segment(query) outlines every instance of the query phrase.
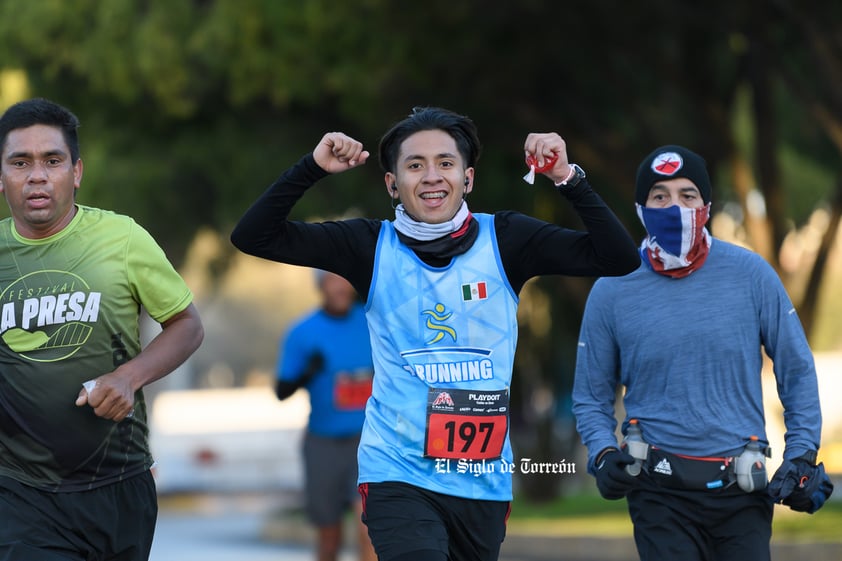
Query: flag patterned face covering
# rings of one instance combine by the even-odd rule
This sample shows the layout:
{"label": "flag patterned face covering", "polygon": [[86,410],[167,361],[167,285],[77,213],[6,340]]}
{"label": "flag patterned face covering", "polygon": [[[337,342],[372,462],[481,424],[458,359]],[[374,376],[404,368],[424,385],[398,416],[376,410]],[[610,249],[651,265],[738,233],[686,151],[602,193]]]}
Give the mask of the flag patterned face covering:
{"label": "flag patterned face covering", "polygon": [[702,266],[708,255],[711,244],[711,236],[705,227],[710,215],[710,203],[700,208],[687,208],[676,205],[665,208],[648,208],[636,203],[637,213],[648,234],[641,244],[640,251],[644,262],[655,272],[675,278],[685,277]]}

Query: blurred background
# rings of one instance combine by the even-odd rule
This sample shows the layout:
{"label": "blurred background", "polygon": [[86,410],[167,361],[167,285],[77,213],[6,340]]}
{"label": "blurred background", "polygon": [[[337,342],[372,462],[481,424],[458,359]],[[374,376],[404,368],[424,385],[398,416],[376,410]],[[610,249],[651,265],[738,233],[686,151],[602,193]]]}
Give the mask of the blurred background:
{"label": "blurred background", "polygon": [[[433,0],[417,3],[390,0],[0,0],[0,107],[28,97],[45,96],[67,106],[81,118],[80,141],[86,173],[77,200],[133,216],[155,236],[192,287],[207,330],[204,345],[183,369],[148,388],[161,495],[198,491],[294,491],[300,483],[297,440],[306,421],[306,399],[278,403],[271,391],[280,338],[291,320],[318,303],[310,271],[257,260],[234,251],[227,238],[239,215],[283,170],[312,149],[326,131],[342,130],[375,151],[381,133],[417,105],[439,105],[470,116],[477,123],[484,146],[469,204],[476,213],[512,209],[576,228],[576,217],[545,181],[524,184],[523,141],[529,132],[557,131],[567,140],[569,153],[637,239],[643,235],[632,204],[636,165],[654,147],[669,143],[685,144],[707,158],[714,185],[712,234],[756,250],[777,269],[796,305],[818,361],[825,420],[822,457],[831,472],[842,473],[842,417],[835,405],[842,365],[842,263],[839,227],[842,205],[842,2],[773,0],[762,2],[655,0],[636,2],[598,0],[497,2]],[[517,458],[576,463],[578,473],[568,476],[517,476],[518,499],[532,505],[594,492],[569,407],[579,321],[593,278],[546,277],[529,283],[521,294],[519,350],[514,373],[512,434]],[[295,209],[293,218],[311,220],[358,216],[389,219],[393,216],[375,157],[360,170],[323,180]],[[769,379],[767,416],[777,462],[782,451],[781,409]]]}

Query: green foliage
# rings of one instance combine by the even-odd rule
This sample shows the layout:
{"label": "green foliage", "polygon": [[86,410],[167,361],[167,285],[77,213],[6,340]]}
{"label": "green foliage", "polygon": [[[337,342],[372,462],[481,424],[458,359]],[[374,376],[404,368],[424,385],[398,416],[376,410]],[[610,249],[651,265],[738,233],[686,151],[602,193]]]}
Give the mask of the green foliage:
{"label": "green foliage", "polygon": [[[524,520],[535,519],[575,518],[591,516],[600,516],[618,514],[629,516],[625,500],[613,501],[605,500],[595,493],[569,494],[563,498],[547,502],[536,503],[524,497],[515,497],[512,506],[510,518],[514,520],[520,519]],[[588,484],[593,482],[588,478]]]}
{"label": "green foliage", "polygon": [[[786,217],[776,223],[802,225],[814,208],[832,201],[842,143],[841,58],[838,45],[842,3],[821,3],[805,11],[791,0],[774,0],[762,9],[729,1],[653,0],[643,4],[613,0],[523,0],[519,2],[428,0],[422,4],[383,0],[0,0],[0,70],[24,70],[31,94],[62,102],[78,114],[85,172],[79,201],[130,214],[154,234],[177,264],[200,227],[228,233],[244,210],[283,170],[313,148],[325,132],[338,129],[360,139],[374,155],[364,168],[324,180],[297,204],[293,218],[330,217],[351,213],[387,219],[392,215],[376,156],[379,134],[417,105],[442,105],[474,118],[484,145],[470,202],[473,211],[518,210],[572,227],[580,227],[573,213],[542,177],[533,187],[524,184],[523,140],[530,131],[557,131],[567,140],[570,158],[585,167],[591,182],[637,237],[642,234],[632,201],[634,171],[642,157],[658,144],[685,143],[705,156],[717,179],[730,177],[727,167],[736,152],[757,167],[758,131],[765,125],[778,134],[772,156],[779,167]],[[591,279],[551,279],[535,289],[550,302],[550,328],[540,333],[525,323],[520,344],[519,372],[527,372],[513,389],[527,405],[535,388],[552,388],[562,411],[572,378],[573,340]],[[757,91],[770,93],[772,122],[757,121]],[[737,196],[723,183],[717,191],[727,199]]]}
{"label": "green foliage", "polygon": [[[423,7],[385,0],[76,0],[0,0],[0,58],[5,69],[25,69],[32,94],[50,97],[72,108],[81,117],[86,176],[80,197],[86,202],[133,214],[163,241],[177,261],[196,230],[207,226],[225,232],[259,192],[330,130],[342,130],[362,140],[374,154],[380,133],[416,105],[442,105],[471,116],[477,123],[485,146],[471,203],[478,212],[509,208],[568,223],[573,216],[541,179],[534,188],[523,184],[522,142],[529,131],[556,130],[567,139],[571,158],[585,167],[594,185],[637,236],[640,232],[632,203],[632,181],[638,161],[654,146],[677,141],[703,153],[720,178],[734,151],[747,152],[746,160],[754,160],[752,76],[768,74],[780,144],[777,149],[789,223],[802,225],[814,207],[830,200],[840,149],[832,140],[842,121],[834,76],[842,75],[834,49],[840,8],[829,5],[804,13],[787,0],[777,0],[762,12],[721,0],[703,5],[687,0],[654,0],[645,6],[613,0],[570,0],[558,5],[538,0],[492,4],[478,1],[428,0]],[[379,218],[391,215],[375,157],[364,170],[330,179],[295,210],[303,216],[341,215],[348,207]],[[734,197],[726,184],[719,192]]]}
{"label": "green foliage", "polygon": [[[729,111],[741,79],[742,58],[747,50],[746,28],[753,14],[736,9],[719,11],[721,18],[708,17],[715,7],[661,0],[644,9],[618,1],[565,1],[563,11],[538,0],[498,5],[475,1],[430,0],[422,9],[384,0],[349,3],[336,0],[81,0],[74,2],[1,0],[0,5],[0,55],[6,67],[27,69],[34,94],[51,97],[73,108],[83,120],[82,136],[88,163],[86,199],[137,213],[181,248],[198,227],[228,228],[252,197],[293,160],[313,147],[323,132],[340,129],[362,139],[373,151],[380,133],[415,105],[443,104],[476,119],[486,147],[473,200],[478,209],[512,208],[549,214],[542,194],[518,181],[524,170],[519,151],[527,131],[558,130],[569,140],[571,155],[587,168],[595,183],[631,226],[635,227],[629,184],[638,160],[653,146],[674,141],[694,146],[714,163],[724,160],[731,144]],[[795,97],[780,95],[780,111],[791,150],[810,155],[814,168],[828,170],[836,154],[815,127],[806,127]],[[353,206],[382,216],[384,205],[376,165],[363,176],[343,178],[324,215]],[[768,17],[768,24],[792,65],[808,57],[793,42],[799,30],[784,19]],[[796,224],[828,193],[820,189],[793,207]]]}

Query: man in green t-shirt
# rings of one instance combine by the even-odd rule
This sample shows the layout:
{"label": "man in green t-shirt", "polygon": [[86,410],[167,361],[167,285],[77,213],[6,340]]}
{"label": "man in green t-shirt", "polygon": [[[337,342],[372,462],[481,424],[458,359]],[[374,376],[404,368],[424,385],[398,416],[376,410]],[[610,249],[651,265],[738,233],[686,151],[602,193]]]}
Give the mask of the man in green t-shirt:
{"label": "man in green t-shirt", "polygon": [[[50,561],[88,559],[138,561],[148,559],[158,512],[142,387],[172,372],[196,350],[203,339],[203,328],[190,291],[151,236],[131,218],[75,203],[83,172],[77,138],[78,119],[68,110],[45,99],[31,99],[11,106],[0,118],[0,187],[12,216],[0,222],[0,521],[0,559]],[[142,306],[164,330],[141,350],[138,315]]]}

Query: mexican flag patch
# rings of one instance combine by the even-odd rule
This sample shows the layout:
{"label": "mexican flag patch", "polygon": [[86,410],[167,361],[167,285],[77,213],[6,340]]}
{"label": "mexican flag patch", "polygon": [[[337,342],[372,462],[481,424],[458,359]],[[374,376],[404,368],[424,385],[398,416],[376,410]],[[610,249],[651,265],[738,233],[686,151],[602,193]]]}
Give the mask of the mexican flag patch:
{"label": "mexican flag patch", "polygon": [[486,284],[484,281],[462,285],[462,295],[463,301],[482,300],[487,298]]}

